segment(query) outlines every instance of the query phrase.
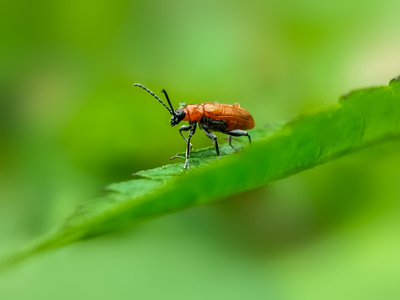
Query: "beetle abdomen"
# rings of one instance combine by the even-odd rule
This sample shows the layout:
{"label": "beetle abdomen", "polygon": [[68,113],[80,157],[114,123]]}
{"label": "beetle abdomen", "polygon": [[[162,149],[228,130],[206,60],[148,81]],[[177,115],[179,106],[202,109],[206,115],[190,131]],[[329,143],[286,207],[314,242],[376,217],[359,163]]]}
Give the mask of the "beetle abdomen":
{"label": "beetle abdomen", "polygon": [[211,131],[225,132],[228,126],[227,122],[224,120],[217,120],[203,115],[199,123],[199,126],[203,129],[205,129]]}

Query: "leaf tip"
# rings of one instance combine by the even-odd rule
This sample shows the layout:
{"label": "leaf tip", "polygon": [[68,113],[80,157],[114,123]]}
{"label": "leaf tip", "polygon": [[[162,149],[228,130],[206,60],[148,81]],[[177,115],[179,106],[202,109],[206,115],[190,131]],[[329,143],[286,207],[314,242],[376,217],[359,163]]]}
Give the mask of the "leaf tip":
{"label": "leaf tip", "polygon": [[394,78],[390,80],[389,85],[391,85],[395,83],[395,82],[399,82],[400,76],[400,75],[396,77],[394,77]]}
{"label": "leaf tip", "polygon": [[339,97],[339,104],[340,102],[341,101],[347,99],[348,97],[351,93],[352,92],[348,92]]}

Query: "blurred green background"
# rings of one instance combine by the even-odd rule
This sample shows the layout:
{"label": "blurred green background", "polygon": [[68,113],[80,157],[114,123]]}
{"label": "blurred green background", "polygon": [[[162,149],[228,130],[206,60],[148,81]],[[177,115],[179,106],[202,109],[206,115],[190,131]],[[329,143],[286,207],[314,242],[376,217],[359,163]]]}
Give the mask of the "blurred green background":
{"label": "blurred green background", "polygon": [[[173,102],[201,103],[205,101],[238,102],[252,113],[258,127],[293,118],[299,113],[336,103],[338,97],[352,89],[385,84],[400,72],[400,1],[232,1],[71,1],[66,2],[42,1],[7,1],[2,5],[0,63],[0,254],[4,255],[57,227],[79,204],[102,195],[102,188],[110,183],[130,179],[133,172],[169,163],[169,158],[185,148],[177,129],[169,127],[169,113],[156,101],[131,84],[138,81],[157,93],[165,87]],[[40,255],[0,276],[0,299],[379,299],[398,299],[400,268],[400,157],[398,140],[370,148],[265,187],[212,204],[164,217],[120,233],[80,243]],[[210,146],[209,140],[199,132],[193,139],[194,148]]]}

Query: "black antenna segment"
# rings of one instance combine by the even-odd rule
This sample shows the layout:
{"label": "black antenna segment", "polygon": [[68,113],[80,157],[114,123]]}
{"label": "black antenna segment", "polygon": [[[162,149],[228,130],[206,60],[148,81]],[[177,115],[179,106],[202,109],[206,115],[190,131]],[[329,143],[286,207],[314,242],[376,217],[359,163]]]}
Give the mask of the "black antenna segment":
{"label": "black antenna segment", "polygon": [[[171,109],[156,95],[150,90],[144,86],[138,83],[134,83],[134,86],[140,87],[146,91],[158,100],[172,115],[175,115],[174,110],[173,112],[172,106],[168,97],[166,93],[165,93],[169,104],[170,104],[171,108]],[[164,89],[163,92],[165,92],[166,91]]]}
{"label": "black antenna segment", "polygon": [[[165,89],[164,90],[163,88],[162,93],[164,93],[167,100],[170,106],[172,111],[174,112],[174,110],[171,103],[167,93]],[[174,114],[175,116],[175,113]]]}

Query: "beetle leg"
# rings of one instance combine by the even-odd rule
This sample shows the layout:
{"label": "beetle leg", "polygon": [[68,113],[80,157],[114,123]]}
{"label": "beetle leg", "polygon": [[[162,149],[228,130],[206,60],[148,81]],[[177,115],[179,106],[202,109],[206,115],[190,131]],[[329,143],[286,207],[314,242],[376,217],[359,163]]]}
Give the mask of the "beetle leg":
{"label": "beetle leg", "polygon": [[249,144],[251,144],[251,138],[248,132],[242,130],[236,129],[234,130],[233,130],[222,132],[225,134],[226,134],[230,135],[229,140],[229,144],[232,148],[236,149],[231,145],[231,136],[247,136],[249,140]]}
{"label": "beetle leg", "polygon": [[189,125],[191,127],[189,133],[187,141],[186,156],[185,165],[184,163],[184,167],[186,170],[189,166],[189,160],[190,150],[191,146],[190,141],[191,138],[195,132],[196,128],[196,122],[195,124],[194,122]]}
{"label": "beetle leg", "polygon": [[[184,135],[183,135],[182,131],[188,131],[193,127],[190,125],[184,125],[180,127],[179,130],[180,133],[182,137],[185,141],[187,143],[188,141]],[[192,151],[193,149],[192,144],[190,144],[190,147]]]}
{"label": "beetle leg", "polygon": [[236,151],[240,150],[239,149],[233,146],[232,143],[232,137],[230,134],[228,138],[229,143],[229,147],[230,146]]}
{"label": "beetle leg", "polygon": [[218,158],[220,156],[219,151],[219,149],[217,141],[217,137],[216,136],[213,132],[209,131],[208,130],[203,128],[204,131],[207,137],[211,139],[215,145],[216,150]]}

